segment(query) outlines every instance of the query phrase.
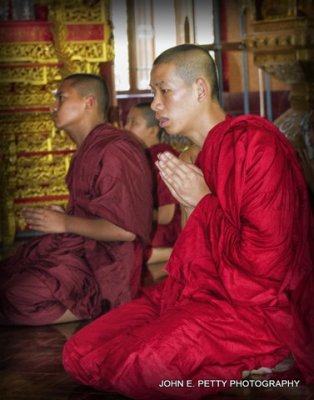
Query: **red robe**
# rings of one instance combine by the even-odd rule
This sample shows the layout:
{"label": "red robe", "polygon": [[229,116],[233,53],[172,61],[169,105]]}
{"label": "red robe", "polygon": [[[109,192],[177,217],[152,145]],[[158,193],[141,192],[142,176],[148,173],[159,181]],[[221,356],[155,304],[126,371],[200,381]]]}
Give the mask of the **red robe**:
{"label": "red robe", "polygon": [[133,242],[102,242],[71,234],[47,234],[31,240],[19,249],[15,255],[0,264],[0,272],[5,283],[0,286],[0,321],[21,324],[44,324],[54,321],[68,309],[80,319],[92,318],[135,297],[139,287],[144,246],[149,241],[152,213],[152,186],[150,169],[144,152],[138,142],[125,132],[114,128],[109,125],[103,124],[95,128],[87,137],[72,160],[67,177],[67,181],[70,197],[66,212],[71,215],[90,218],[103,218],[129,231],[136,233],[137,239]]}
{"label": "red robe", "polygon": [[[314,380],[314,303],[313,262],[310,256],[310,221],[311,215],[304,178],[293,150],[283,134],[267,121],[259,117],[245,116],[233,119],[229,117],[210,131],[197,160],[212,193],[205,196],[194,209],[175,245],[167,267],[169,276],[156,287],[149,288],[143,296],[97,319],[72,337],[65,346],[63,358],[66,371],[78,381],[102,390],[119,392],[134,399],[199,399],[208,394],[223,389],[222,385],[202,386],[202,380],[240,380],[243,371],[263,367],[273,367],[292,353],[308,384]],[[179,380],[185,387],[162,387],[162,380]]]}
{"label": "red robe", "polygon": [[153,195],[154,209],[166,205],[175,204],[175,212],[172,221],[168,224],[160,224],[154,223],[151,235],[151,242],[146,252],[148,258],[152,247],[172,247],[181,231],[181,213],[180,206],[176,199],[171,194],[169,190],[161,178],[155,163],[157,159],[158,154],[167,151],[177,156],[180,154],[171,146],[167,144],[161,143],[148,148],[146,151],[149,159],[153,175]]}

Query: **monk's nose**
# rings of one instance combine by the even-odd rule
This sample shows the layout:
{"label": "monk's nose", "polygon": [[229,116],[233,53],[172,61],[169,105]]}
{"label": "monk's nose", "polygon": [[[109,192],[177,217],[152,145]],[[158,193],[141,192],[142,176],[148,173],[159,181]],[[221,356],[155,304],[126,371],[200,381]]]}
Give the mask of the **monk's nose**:
{"label": "monk's nose", "polygon": [[154,111],[158,111],[162,109],[163,107],[162,103],[160,99],[160,96],[156,93],[154,96],[153,100],[151,104],[151,109]]}

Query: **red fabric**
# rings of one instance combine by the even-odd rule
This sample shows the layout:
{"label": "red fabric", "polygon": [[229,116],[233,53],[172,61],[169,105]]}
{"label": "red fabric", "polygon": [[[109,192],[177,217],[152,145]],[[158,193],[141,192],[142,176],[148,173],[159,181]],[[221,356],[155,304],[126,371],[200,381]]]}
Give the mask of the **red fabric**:
{"label": "red fabric", "polygon": [[161,178],[158,169],[155,164],[158,154],[167,151],[177,156],[179,155],[179,152],[169,145],[164,143],[160,143],[150,147],[146,150],[149,158],[153,174],[153,193],[154,209],[164,205],[175,204],[175,212],[172,220],[168,225],[154,223],[151,235],[151,243],[146,252],[147,255],[150,255],[152,247],[172,247],[181,231],[181,211],[180,206],[175,198],[171,194],[169,190]]}
{"label": "red fabric", "polygon": [[[65,346],[63,357],[65,369],[78,381],[102,390],[116,391],[137,400],[146,399],[197,399],[224,388],[198,386],[198,380],[222,380],[241,379],[242,371],[262,367],[272,367],[292,353],[307,382],[314,381],[314,345],[313,263],[310,257],[310,244],[313,237],[309,227],[311,216],[304,178],[292,148],[282,133],[267,121],[258,117],[246,116],[233,119],[229,117],[210,131],[197,161],[212,192],[201,200],[188,220],[176,243],[167,266],[169,275],[161,284],[146,290],[142,297],[113,311],[93,322],[71,338]],[[163,380],[183,380],[185,387],[158,387]],[[186,387],[187,380],[192,380],[194,387]]]}
{"label": "red fabric", "polygon": [[[125,132],[104,124],[94,129],[79,148],[71,163],[67,178],[70,196],[66,213],[77,216],[103,218],[138,235],[134,242],[101,242],[71,234],[50,234],[41,236],[28,242],[12,257],[0,263],[0,270],[4,281],[0,291],[0,318],[2,322],[39,324],[55,321],[55,313],[50,321],[48,310],[54,302],[59,304],[61,317],[66,307],[80,318],[92,318],[135,297],[139,287],[144,247],[143,243],[149,241],[152,214],[151,181],[149,166],[144,152],[138,142]],[[32,277],[42,282],[46,292],[46,300],[42,301],[40,295],[36,300],[36,292],[31,293]],[[20,290],[21,273],[29,278],[30,290],[25,287],[22,294]],[[19,297],[18,303],[13,301]],[[43,317],[46,309],[47,315]]]}

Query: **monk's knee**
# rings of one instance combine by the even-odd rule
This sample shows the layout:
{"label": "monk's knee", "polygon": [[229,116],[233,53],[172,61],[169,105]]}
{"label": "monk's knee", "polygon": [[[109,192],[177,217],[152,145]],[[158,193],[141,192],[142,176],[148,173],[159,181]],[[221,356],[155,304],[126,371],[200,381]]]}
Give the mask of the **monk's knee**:
{"label": "monk's knee", "polygon": [[88,376],[88,370],[85,374],[85,367],[84,370],[81,366],[81,362],[84,357],[88,352],[76,339],[76,335],[74,335],[66,342],[63,348],[62,356],[62,360],[65,371],[76,380],[81,381],[85,381],[84,377],[86,373]]}
{"label": "monk's knee", "polygon": [[98,370],[95,366],[93,362],[84,362],[85,355],[87,355],[87,350],[85,354],[84,348],[81,348],[79,344],[75,343],[73,337],[68,340],[64,346],[62,354],[62,360],[64,369],[68,375],[72,377],[76,381],[82,384],[91,386],[98,387],[97,380],[99,375]]}
{"label": "monk's knee", "polygon": [[65,371],[71,376],[75,375],[74,373],[77,368],[76,365],[79,361],[79,355],[76,350],[73,344],[71,339],[69,339],[66,343],[63,348],[62,356],[62,360]]}
{"label": "monk's knee", "polygon": [[52,323],[60,317],[66,310],[65,306],[60,303],[53,298],[48,288],[37,278],[26,276],[19,276],[14,279],[10,280],[6,286],[2,288],[0,295],[0,322],[3,324],[26,325],[43,325]]}

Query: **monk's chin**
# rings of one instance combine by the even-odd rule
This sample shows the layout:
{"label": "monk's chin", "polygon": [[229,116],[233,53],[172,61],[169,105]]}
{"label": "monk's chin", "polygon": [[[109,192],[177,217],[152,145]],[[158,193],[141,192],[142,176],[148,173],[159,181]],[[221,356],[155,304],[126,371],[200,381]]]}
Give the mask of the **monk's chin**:
{"label": "monk's chin", "polygon": [[172,135],[176,135],[179,133],[173,130],[169,127],[165,127],[164,130],[167,134]]}

